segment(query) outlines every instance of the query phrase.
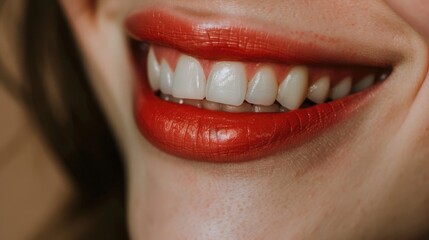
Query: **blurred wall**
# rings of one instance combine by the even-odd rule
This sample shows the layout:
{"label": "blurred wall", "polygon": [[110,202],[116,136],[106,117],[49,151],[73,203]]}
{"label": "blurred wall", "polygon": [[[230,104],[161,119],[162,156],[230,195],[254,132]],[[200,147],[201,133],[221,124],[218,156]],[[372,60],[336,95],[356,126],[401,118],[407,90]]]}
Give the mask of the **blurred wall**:
{"label": "blurred wall", "polygon": [[[5,81],[5,76],[0,75],[0,238],[9,240],[32,239],[48,227],[56,224],[69,200],[72,192],[70,185],[54,157],[50,152],[26,111],[24,106],[4,88],[1,81]],[[20,30],[21,0],[6,0],[0,10],[0,61],[3,65],[14,82],[19,84],[21,75],[18,66],[19,46],[20,40],[18,34]]]}

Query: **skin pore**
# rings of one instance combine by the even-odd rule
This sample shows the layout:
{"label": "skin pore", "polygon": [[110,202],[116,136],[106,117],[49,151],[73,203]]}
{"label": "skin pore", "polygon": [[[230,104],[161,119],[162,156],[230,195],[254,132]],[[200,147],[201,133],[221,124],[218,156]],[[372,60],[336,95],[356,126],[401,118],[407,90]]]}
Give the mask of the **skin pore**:
{"label": "skin pore", "polygon": [[[104,0],[96,2],[83,0],[61,0],[62,4],[79,43],[94,87],[115,131],[126,157],[128,176],[130,233],[133,239],[171,239],[172,235],[179,239],[410,239],[423,237],[429,227],[429,193],[427,189],[429,162],[429,111],[426,111],[429,100],[429,83],[425,78],[428,71],[428,54],[427,43],[383,1],[286,1],[282,0],[262,1],[257,0],[213,1],[186,0],[164,1],[138,0]],[[140,135],[133,118],[133,97],[134,77],[127,38],[123,25],[124,19],[129,11],[154,5],[185,9],[202,15],[214,13],[243,17],[264,23],[290,27],[355,40],[357,49],[368,46],[392,52],[393,73],[372,97],[369,104],[346,121],[301,146],[280,154],[270,156],[263,160],[236,164],[216,164],[185,161],[157,150]]]}

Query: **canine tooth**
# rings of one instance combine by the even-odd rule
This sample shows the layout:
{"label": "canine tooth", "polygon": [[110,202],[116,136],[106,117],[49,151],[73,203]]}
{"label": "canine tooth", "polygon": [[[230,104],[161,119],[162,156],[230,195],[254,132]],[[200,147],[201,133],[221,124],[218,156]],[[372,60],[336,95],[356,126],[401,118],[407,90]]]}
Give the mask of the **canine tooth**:
{"label": "canine tooth", "polygon": [[160,75],[160,67],[158,62],[157,61],[153,48],[150,48],[148,53],[147,62],[147,68],[149,83],[151,88],[155,91],[159,90],[160,86],[160,79],[159,81]]}
{"label": "canine tooth", "polygon": [[247,85],[246,73],[245,69],[244,64],[236,62],[219,62],[214,65],[208,78],[207,88],[206,93],[206,99],[210,101],[231,105],[237,106],[241,105],[244,101],[246,95]]}
{"label": "canine tooth", "polygon": [[275,102],[277,94],[278,89],[278,85],[276,79],[276,77],[272,69],[267,67],[259,69],[250,82],[247,90],[246,101],[250,103],[267,106],[271,105]]}
{"label": "canine tooth", "polygon": [[371,86],[372,86],[375,81],[375,76],[374,74],[370,74],[361,79],[358,83],[354,85],[352,89],[354,93],[355,92],[358,92],[363,90]]}
{"label": "canine tooth", "polygon": [[173,74],[173,73],[169,65],[165,59],[164,58],[161,62],[160,69],[160,90],[165,94],[172,94]]}
{"label": "canine tooth", "polygon": [[330,88],[330,77],[328,76],[324,76],[318,80],[313,84],[309,87],[307,98],[312,101],[319,104],[325,102],[328,96]]}
{"label": "canine tooth", "polygon": [[277,101],[283,106],[291,110],[298,109],[305,99],[308,91],[308,68],[304,66],[297,66],[292,68],[286,77],[284,81],[280,84],[277,97]]}
{"label": "canine tooth", "polygon": [[207,101],[208,100],[203,100],[202,103],[202,107],[205,109],[210,110],[217,111],[221,110],[221,104],[213,102]]}
{"label": "canine tooth", "polygon": [[243,103],[243,104],[239,106],[223,105],[221,107],[222,111],[235,113],[250,112],[252,111],[252,105],[248,103],[244,102]]}
{"label": "canine tooth", "polygon": [[264,113],[279,112],[280,110],[280,105],[275,103],[269,106],[254,105],[253,108],[253,112]]}
{"label": "canine tooth", "polygon": [[352,87],[352,77],[347,77],[343,79],[337,84],[337,85],[332,88],[330,94],[330,98],[334,100],[337,99],[347,96],[350,92]]}
{"label": "canine tooth", "polygon": [[205,96],[206,80],[202,67],[198,60],[190,56],[182,55],[178,60],[173,79],[172,90],[172,95],[177,98],[196,99],[202,100]]}

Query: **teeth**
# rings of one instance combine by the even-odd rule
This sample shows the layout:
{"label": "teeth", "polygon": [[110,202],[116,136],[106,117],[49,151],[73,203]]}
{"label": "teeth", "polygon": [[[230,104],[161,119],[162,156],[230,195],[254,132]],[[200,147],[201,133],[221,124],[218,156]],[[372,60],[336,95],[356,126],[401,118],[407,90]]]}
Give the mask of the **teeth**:
{"label": "teeth", "polygon": [[314,102],[319,104],[325,102],[328,96],[330,88],[330,80],[329,76],[325,76],[316,81],[313,85],[310,86],[307,98]]}
{"label": "teeth", "polygon": [[330,98],[334,100],[337,99],[347,96],[350,92],[352,87],[352,78],[350,77],[345,77],[347,78],[342,79],[337,85],[332,88],[330,94]]}
{"label": "teeth", "polygon": [[358,92],[363,90],[371,86],[372,86],[375,81],[375,76],[376,75],[372,74],[361,79],[358,83],[353,86],[353,92]]}
{"label": "teeth", "polygon": [[160,90],[165,94],[172,94],[173,74],[173,73],[169,65],[166,60],[163,59],[161,62],[160,69]]}
{"label": "teeth", "polygon": [[271,105],[275,102],[277,94],[278,89],[278,85],[276,79],[276,77],[272,69],[266,67],[261,69],[255,74],[253,78],[250,82],[247,90],[246,101],[250,103],[267,106]]}
{"label": "teeth", "polygon": [[237,106],[241,105],[244,101],[246,94],[247,86],[246,73],[244,65],[245,64],[233,62],[219,62],[214,65],[208,79],[206,94],[206,99],[210,101],[231,105]]}
{"label": "teeth", "polygon": [[[387,77],[388,73],[379,76],[372,72],[363,77],[360,71],[352,72],[349,76],[342,79],[335,86],[331,87],[331,76],[327,75],[321,76],[322,72],[327,73],[325,69],[311,69],[311,78],[322,76],[309,87],[310,72],[309,67],[301,65],[293,66],[288,68],[289,72],[279,86],[278,81],[280,77],[276,75],[282,71],[277,64],[267,65],[258,68],[248,84],[247,69],[259,66],[264,63],[246,63],[226,61],[216,62],[209,60],[200,60],[184,54],[178,58],[175,69],[172,69],[164,55],[158,63],[153,46],[144,50],[148,52],[147,61],[147,74],[150,87],[164,100],[181,104],[189,105],[209,110],[231,112],[285,112],[300,108],[304,108],[323,103],[329,98],[333,100],[345,97],[352,92],[359,92],[373,85],[375,81],[381,80]],[[355,74],[363,78],[353,85]],[[210,74],[206,78],[207,67],[211,67]],[[176,55],[167,53],[166,57],[173,56],[176,60]],[[306,97],[310,101],[305,102]]]}
{"label": "teeth", "polygon": [[293,68],[292,68],[286,77],[284,81],[280,84],[277,97],[277,101],[283,106],[291,110],[298,109],[304,101],[306,97],[308,89],[308,68],[304,66],[298,66]]}
{"label": "teeth", "polygon": [[148,51],[147,64],[148,76],[150,87],[155,91],[159,90],[160,86],[160,79],[159,81],[160,75],[160,67],[158,62],[157,62],[153,48],[150,48],[149,53]]}
{"label": "teeth", "polygon": [[198,60],[190,56],[182,55],[178,61],[174,75],[173,83],[172,88],[172,95],[177,98],[196,99],[204,99],[205,95],[206,81],[204,73],[201,65]]}

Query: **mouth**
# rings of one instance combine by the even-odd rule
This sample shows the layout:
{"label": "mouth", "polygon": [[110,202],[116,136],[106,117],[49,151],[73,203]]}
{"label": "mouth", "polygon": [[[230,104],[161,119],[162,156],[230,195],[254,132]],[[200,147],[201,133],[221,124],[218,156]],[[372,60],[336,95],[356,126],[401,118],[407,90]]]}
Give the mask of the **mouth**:
{"label": "mouth", "polygon": [[260,23],[215,16],[204,17],[170,9],[151,8],[131,13],[125,22],[128,33],[132,36],[135,67],[138,76],[135,101],[135,116],[138,127],[147,140],[161,150],[175,156],[190,160],[221,163],[250,161],[259,159],[304,145],[308,141],[321,135],[355,115],[371,101],[371,96],[377,92],[389,75],[396,57],[390,52],[383,57],[361,54],[355,44],[336,38],[305,32],[271,29]]}

